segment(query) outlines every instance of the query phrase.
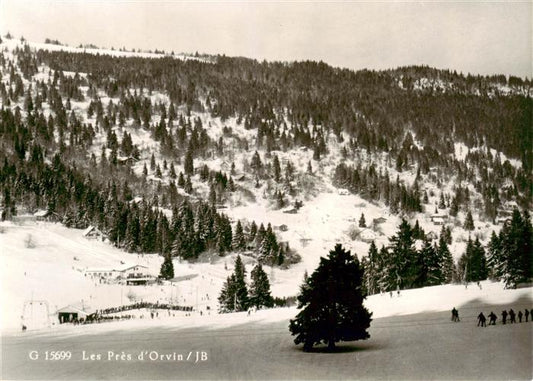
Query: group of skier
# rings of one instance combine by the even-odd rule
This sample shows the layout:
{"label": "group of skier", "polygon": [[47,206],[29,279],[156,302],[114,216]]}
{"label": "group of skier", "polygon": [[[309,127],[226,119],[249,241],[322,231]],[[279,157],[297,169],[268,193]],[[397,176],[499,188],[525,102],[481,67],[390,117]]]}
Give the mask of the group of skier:
{"label": "group of skier", "polygon": [[[502,324],[506,325],[507,321],[507,317],[509,317],[509,323],[516,323],[516,319],[518,316],[518,322],[521,323],[524,316],[527,323],[531,314],[531,319],[533,322],[533,309],[530,310],[525,308],[524,313],[520,310],[516,314],[512,307],[509,311],[503,310],[501,314],[502,316]],[[486,327],[486,321],[487,319],[482,311],[477,317],[478,321],[477,326]],[[495,325],[497,318],[496,314],[492,310],[488,316],[489,320],[489,325]],[[452,314],[453,316],[453,309]]]}
{"label": "group of skier", "polygon": [[[518,318],[518,322],[522,324],[522,319],[525,318],[525,322],[528,322],[531,315],[531,320],[533,323],[533,309],[524,309],[523,313],[520,309],[517,314],[512,308],[508,311],[504,309],[501,314],[502,318],[502,323],[504,326],[507,322],[507,318],[509,317],[509,323],[517,323],[516,318]],[[477,326],[486,327],[487,325],[487,318],[482,312],[477,316],[478,322]],[[489,321],[489,325],[496,325],[497,316],[492,310],[488,316]],[[451,312],[452,313],[451,320],[454,322],[460,322],[458,310],[454,307]]]}

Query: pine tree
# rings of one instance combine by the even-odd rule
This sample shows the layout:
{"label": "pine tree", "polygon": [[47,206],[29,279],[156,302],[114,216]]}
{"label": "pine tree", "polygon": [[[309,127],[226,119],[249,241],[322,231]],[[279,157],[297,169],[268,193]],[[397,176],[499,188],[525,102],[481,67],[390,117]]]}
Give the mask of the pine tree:
{"label": "pine tree", "polygon": [[244,236],[244,232],[240,221],[238,221],[236,225],[234,237],[233,235],[233,246],[234,250],[239,251],[243,251],[246,247],[246,241]]}
{"label": "pine tree", "polygon": [[210,185],[209,196],[209,202],[211,206],[216,206],[217,196],[214,184],[212,181]]}
{"label": "pine tree", "polygon": [[251,273],[251,282],[249,296],[250,306],[253,306],[257,308],[265,307],[269,308],[273,307],[273,299],[270,292],[270,285],[269,280],[267,275],[262,268],[261,264],[257,264],[254,268]]}
{"label": "pine tree", "polygon": [[184,164],[184,171],[186,175],[190,176],[194,174],[194,169],[193,154],[191,149],[189,149],[186,153]]}
{"label": "pine tree", "polygon": [[274,154],[272,163],[273,177],[276,182],[280,182],[281,178],[281,168],[279,160],[277,155],[275,155]]}
{"label": "pine tree", "polygon": [[156,168],[155,177],[156,177],[161,179],[162,177],[162,172],[159,164],[157,164]]}
{"label": "pine tree", "polygon": [[445,209],[446,207],[443,193],[441,193],[440,196],[438,207],[440,209]]}
{"label": "pine tree", "polygon": [[424,240],[424,244],[419,253],[418,254],[418,270],[419,268],[418,277],[416,283],[418,287],[438,285],[443,282],[443,277],[441,269],[441,262],[436,249],[429,240]]}
{"label": "pine tree", "polygon": [[488,271],[487,272],[485,252],[479,240],[473,241],[469,238],[465,252],[459,260],[458,267],[458,271],[461,275],[461,279],[465,282],[475,282],[486,279]]}
{"label": "pine tree", "polygon": [[474,223],[472,215],[470,211],[468,211],[464,224],[464,229],[469,231],[473,231],[475,227],[474,228]]}
{"label": "pine tree", "polygon": [[174,270],[172,260],[170,256],[171,255],[165,255],[165,257],[164,261],[161,266],[160,273],[160,277],[167,280],[170,279],[174,278]]}
{"label": "pine tree", "polygon": [[248,296],[248,292],[245,281],[246,273],[245,267],[239,254],[235,261],[234,277],[235,275],[235,312],[244,311],[248,309],[249,300]]}
{"label": "pine tree", "polygon": [[177,176],[175,170],[174,164],[172,161],[170,165],[169,175],[172,180],[175,180]]}
{"label": "pine tree", "polygon": [[255,152],[251,160],[251,161],[250,165],[256,175],[258,175],[261,170],[263,165],[260,157],[258,152],[256,150]]}
{"label": "pine tree", "polygon": [[193,188],[191,178],[192,177],[188,176],[187,177],[185,181],[184,187],[184,191],[189,194],[192,194],[193,190]]}
{"label": "pine tree", "polygon": [[146,163],[144,163],[143,168],[142,174],[146,177],[148,174],[148,172],[147,168]]}
{"label": "pine tree", "polygon": [[226,313],[235,311],[236,285],[235,274],[230,275],[232,276],[228,276],[226,281],[224,284],[218,299],[219,303],[219,313]]}
{"label": "pine tree", "polygon": [[379,281],[378,258],[378,253],[377,248],[373,240],[369,248],[367,259],[367,265],[364,269],[365,280],[365,284],[368,294],[372,295],[377,293],[379,289]]}
{"label": "pine tree", "polygon": [[156,167],[156,165],[154,153],[152,153],[150,161],[150,169],[152,172],[155,171]]}
{"label": "pine tree", "polygon": [[250,226],[250,229],[248,237],[248,242],[252,243],[253,242],[255,241],[257,232],[258,229],[256,224],[253,220]]}
{"label": "pine tree", "polygon": [[367,331],[371,321],[371,313],[362,305],[366,296],[362,291],[363,271],[356,256],[352,256],[350,252],[343,249],[338,243],[327,258],[321,258],[319,266],[302,286],[298,299],[298,308],[302,309],[295,318],[290,321],[289,329],[292,335],[296,335],[294,343],[304,343],[304,351],[310,351],[315,344],[328,343],[328,350],[333,350],[337,341],[350,341],[366,339],[370,337]]}
{"label": "pine tree", "polygon": [[493,231],[487,248],[487,265],[489,273],[489,276],[491,279],[498,280],[503,276],[504,272],[504,262],[502,256],[502,249],[501,240],[499,236]]}
{"label": "pine tree", "polygon": [[411,288],[418,274],[417,263],[417,257],[413,238],[412,229],[408,222],[403,218],[397,234],[391,238],[392,247],[391,258],[392,261],[389,274],[389,285],[388,289],[402,289]]}
{"label": "pine tree", "polygon": [[505,225],[501,232],[501,243],[502,251],[501,256],[503,264],[502,269],[502,277],[505,282],[507,287],[515,287],[520,283],[526,283],[531,280],[532,276],[533,238],[532,227],[529,213],[526,209],[522,216],[516,208],[513,212],[510,223]]}
{"label": "pine tree", "polygon": [[307,167],[307,173],[309,174],[313,174],[313,170],[311,161],[309,161]]}
{"label": "pine tree", "polygon": [[359,221],[359,227],[366,228],[366,222],[365,218],[364,213],[361,213],[361,215]]}
{"label": "pine tree", "polygon": [[455,267],[454,263],[453,258],[447,244],[445,235],[441,234],[438,243],[437,250],[437,254],[440,260],[441,274],[445,283],[451,283],[453,280],[455,271]]}

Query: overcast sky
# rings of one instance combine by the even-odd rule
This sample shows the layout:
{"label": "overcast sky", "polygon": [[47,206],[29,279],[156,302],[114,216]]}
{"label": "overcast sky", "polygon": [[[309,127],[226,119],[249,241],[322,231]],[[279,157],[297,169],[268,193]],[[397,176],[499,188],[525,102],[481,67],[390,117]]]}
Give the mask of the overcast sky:
{"label": "overcast sky", "polygon": [[416,64],[426,64],[437,68],[452,69],[465,73],[515,75],[532,78],[532,2],[488,1],[401,2],[395,1],[368,2],[346,1],[221,2],[213,1],[84,1],[0,0],[0,29],[3,35],[9,30],[16,37],[23,36],[32,41],[42,42],[48,37],[72,45],[92,43],[102,47],[156,49],[179,52],[195,52],[273,60],[322,60],[332,65],[357,69],[383,69]]}

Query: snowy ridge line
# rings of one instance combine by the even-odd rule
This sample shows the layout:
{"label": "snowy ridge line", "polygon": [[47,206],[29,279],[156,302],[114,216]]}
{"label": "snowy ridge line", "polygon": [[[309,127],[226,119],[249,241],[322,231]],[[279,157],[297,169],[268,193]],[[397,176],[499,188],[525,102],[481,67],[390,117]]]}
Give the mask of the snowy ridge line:
{"label": "snowy ridge line", "polygon": [[80,54],[78,53],[83,53],[95,55],[106,55],[114,57],[129,58],[148,58],[152,59],[169,58],[179,59],[184,61],[193,60],[205,63],[213,63],[213,61],[208,59],[182,54],[157,53],[141,52],[125,51],[101,48],[96,48],[74,47],[67,45],[59,45],[47,43],[42,43],[25,41],[23,42],[17,39],[5,39],[3,43],[0,46],[6,46],[11,49],[27,45],[35,51],[42,50],[53,52],[62,52]]}

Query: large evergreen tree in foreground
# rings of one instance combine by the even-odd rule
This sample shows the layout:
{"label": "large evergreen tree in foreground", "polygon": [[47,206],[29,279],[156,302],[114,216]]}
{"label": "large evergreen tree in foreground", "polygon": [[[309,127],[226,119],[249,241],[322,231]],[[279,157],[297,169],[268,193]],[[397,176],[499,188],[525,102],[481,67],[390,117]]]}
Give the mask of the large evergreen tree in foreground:
{"label": "large evergreen tree in foreground", "polygon": [[289,328],[292,335],[296,335],[294,343],[304,343],[304,351],[309,351],[316,344],[327,343],[329,351],[334,348],[336,342],[366,339],[370,337],[367,331],[371,321],[371,314],[362,304],[366,296],[362,289],[363,271],[356,256],[352,256],[350,252],[343,249],[338,243],[327,258],[321,258],[319,266],[310,277],[305,280],[298,298],[300,312],[290,323]]}

